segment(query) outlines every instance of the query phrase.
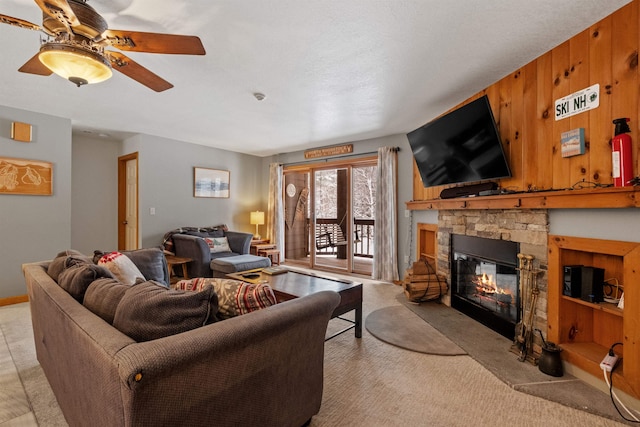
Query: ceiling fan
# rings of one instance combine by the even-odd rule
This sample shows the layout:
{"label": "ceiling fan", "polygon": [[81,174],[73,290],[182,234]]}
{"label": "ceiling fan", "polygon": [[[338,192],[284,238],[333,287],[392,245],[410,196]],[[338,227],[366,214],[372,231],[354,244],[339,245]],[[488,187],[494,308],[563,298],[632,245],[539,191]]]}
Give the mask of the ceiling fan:
{"label": "ceiling fan", "polygon": [[43,39],[39,52],[26,62],[19,70],[20,72],[48,76],[54,73],[69,80],[79,87],[86,84],[98,83],[112,77],[112,68],[157,92],[170,89],[173,85],[118,51],[106,50],[105,46],[125,51],[170,54],[205,55],[205,50],[198,36],[175,35],[156,33],[116,30],[109,29],[105,19],[83,0],[34,0],[43,12],[42,26],[20,19],[0,14],[0,22],[28,29],[44,32],[48,36]]}

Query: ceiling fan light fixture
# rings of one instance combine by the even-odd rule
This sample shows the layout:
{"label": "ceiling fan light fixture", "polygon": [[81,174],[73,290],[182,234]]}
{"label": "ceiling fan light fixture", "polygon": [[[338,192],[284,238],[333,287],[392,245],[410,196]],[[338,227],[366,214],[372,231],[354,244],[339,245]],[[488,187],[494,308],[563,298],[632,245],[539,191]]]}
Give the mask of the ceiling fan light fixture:
{"label": "ceiling fan light fixture", "polygon": [[46,43],[41,46],[38,57],[41,62],[54,73],[64,78],[69,80],[78,86],[97,83],[107,80],[112,76],[112,70],[109,61],[97,52],[73,44],[63,43]]}

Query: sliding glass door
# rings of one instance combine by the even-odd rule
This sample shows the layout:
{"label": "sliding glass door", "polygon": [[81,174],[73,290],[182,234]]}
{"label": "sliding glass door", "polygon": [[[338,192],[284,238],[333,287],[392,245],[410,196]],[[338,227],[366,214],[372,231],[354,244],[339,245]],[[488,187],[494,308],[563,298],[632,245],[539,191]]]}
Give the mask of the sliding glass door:
{"label": "sliding glass door", "polygon": [[350,273],[370,275],[372,271],[373,249],[373,238],[375,230],[374,214],[376,183],[376,159],[367,159],[355,162],[326,165],[312,165],[302,168],[285,169],[284,182],[285,230],[285,257],[286,261],[312,268]]}
{"label": "sliding glass door", "polygon": [[350,203],[349,168],[332,168],[334,169],[317,170],[313,171],[314,185],[313,208],[314,212],[314,232],[315,266],[341,270],[349,270],[349,259],[351,255],[349,240],[351,214]]}

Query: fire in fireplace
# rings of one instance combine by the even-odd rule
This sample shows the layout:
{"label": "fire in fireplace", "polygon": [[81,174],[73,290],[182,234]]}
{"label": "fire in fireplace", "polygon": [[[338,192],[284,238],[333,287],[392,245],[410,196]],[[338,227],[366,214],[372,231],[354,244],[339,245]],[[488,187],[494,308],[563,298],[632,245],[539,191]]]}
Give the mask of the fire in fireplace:
{"label": "fire in fireplace", "polygon": [[515,326],[519,321],[519,310],[520,302],[517,265],[518,244],[514,242],[461,235],[451,235],[452,287],[451,306],[508,338],[513,340],[515,333]]}

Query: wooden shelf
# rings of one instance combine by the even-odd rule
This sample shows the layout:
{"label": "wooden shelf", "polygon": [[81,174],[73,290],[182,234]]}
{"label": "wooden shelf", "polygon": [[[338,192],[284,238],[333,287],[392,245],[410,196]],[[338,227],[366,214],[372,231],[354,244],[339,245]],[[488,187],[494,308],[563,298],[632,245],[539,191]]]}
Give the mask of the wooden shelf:
{"label": "wooden shelf", "polygon": [[438,226],[434,224],[417,223],[417,235],[416,244],[417,242],[416,254],[418,254],[418,258],[426,258],[432,260],[437,268],[437,261],[438,245],[437,238]]}
{"label": "wooden shelf", "polygon": [[[615,370],[614,377],[615,387],[635,397],[640,398],[640,271],[640,243],[550,235],[548,243],[548,339],[556,343],[563,349],[562,356],[564,360],[604,381],[600,363],[613,343],[622,343],[615,350],[625,363]],[[606,277],[616,278],[624,289],[625,295],[625,310],[618,309],[616,304],[606,303],[593,303],[563,295],[563,265],[581,265],[592,266],[604,269]]]}
{"label": "wooden shelf", "polygon": [[438,199],[406,202],[407,210],[449,210],[472,209],[540,209],[575,208],[640,208],[640,187],[608,187],[606,188],[552,191],[528,192],[487,196],[474,196],[450,199]]}
{"label": "wooden shelf", "polygon": [[563,295],[561,298],[565,300],[573,303],[580,304],[593,309],[594,310],[599,310],[616,316],[623,317],[623,310],[619,309],[616,304],[604,302],[600,303],[592,303],[584,300]]}

